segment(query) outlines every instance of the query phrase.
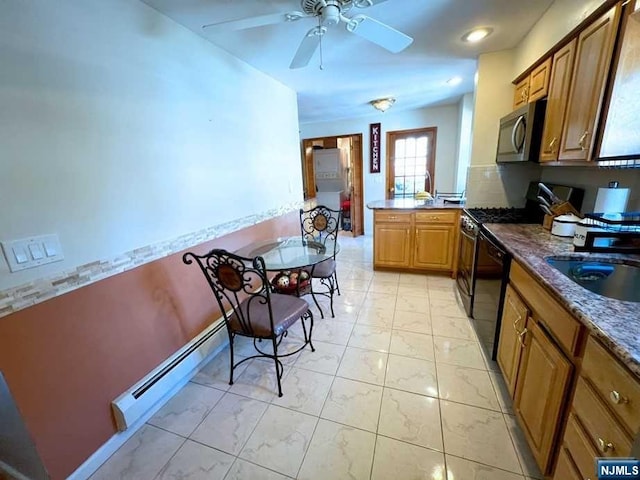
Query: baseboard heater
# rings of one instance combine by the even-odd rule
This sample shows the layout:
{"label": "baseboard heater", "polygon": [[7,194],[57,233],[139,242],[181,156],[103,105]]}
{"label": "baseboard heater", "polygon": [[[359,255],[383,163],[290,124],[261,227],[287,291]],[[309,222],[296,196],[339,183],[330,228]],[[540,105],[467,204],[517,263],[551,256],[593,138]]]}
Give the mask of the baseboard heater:
{"label": "baseboard heater", "polygon": [[194,372],[207,357],[224,347],[228,342],[224,321],[220,319],[202,332],[185,346],[112,402],[112,407],[118,430],[122,432],[132,425],[171,391],[177,385]]}

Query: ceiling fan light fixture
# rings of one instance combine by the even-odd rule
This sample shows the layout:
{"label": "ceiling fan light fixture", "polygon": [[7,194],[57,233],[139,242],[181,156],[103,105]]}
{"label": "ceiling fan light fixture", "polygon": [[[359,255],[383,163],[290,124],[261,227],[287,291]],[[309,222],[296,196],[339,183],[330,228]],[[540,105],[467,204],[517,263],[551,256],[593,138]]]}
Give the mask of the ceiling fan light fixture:
{"label": "ceiling fan light fixture", "polygon": [[480,27],[472,30],[466,33],[462,37],[462,41],[469,43],[476,43],[482,40],[488,36],[493,32],[493,28],[489,27]]}
{"label": "ceiling fan light fixture", "polygon": [[389,98],[384,98],[373,100],[370,103],[373,107],[382,112],[384,112],[387,110],[395,103],[396,99],[391,97],[387,97]]}

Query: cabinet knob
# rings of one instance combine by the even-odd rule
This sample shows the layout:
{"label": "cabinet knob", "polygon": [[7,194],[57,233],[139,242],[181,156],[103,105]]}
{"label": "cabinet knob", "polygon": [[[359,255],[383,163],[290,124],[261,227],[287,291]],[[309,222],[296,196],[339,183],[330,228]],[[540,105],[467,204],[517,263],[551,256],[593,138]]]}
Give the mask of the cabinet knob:
{"label": "cabinet knob", "polygon": [[551,153],[556,153],[555,146],[557,142],[557,137],[554,137],[550,143],[549,144],[549,149]]}
{"label": "cabinet knob", "polygon": [[585,142],[588,135],[589,135],[589,131],[585,131],[578,141],[578,144],[583,151],[586,150]]}
{"label": "cabinet knob", "polygon": [[602,439],[603,438],[598,438],[597,441],[599,447],[601,451],[601,452],[605,453],[609,451],[613,451],[615,450],[615,446],[610,442],[608,442]]}
{"label": "cabinet knob", "polygon": [[436,221],[440,220],[440,217],[436,216],[432,216],[431,218],[430,216],[430,220]]}
{"label": "cabinet knob", "polygon": [[387,218],[392,219],[397,219],[397,216],[390,216]]}
{"label": "cabinet knob", "polygon": [[621,395],[618,391],[614,390],[610,392],[609,396],[611,400],[614,404],[623,404],[628,403],[628,399]]}

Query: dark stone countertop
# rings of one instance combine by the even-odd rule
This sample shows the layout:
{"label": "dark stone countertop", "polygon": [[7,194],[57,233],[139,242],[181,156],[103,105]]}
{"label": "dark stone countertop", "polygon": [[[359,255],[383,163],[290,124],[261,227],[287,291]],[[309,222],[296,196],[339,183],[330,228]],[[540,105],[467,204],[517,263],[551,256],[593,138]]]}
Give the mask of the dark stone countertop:
{"label": "dark stone countertop", "polygon": [[426,200],[404,199],[392,199],[388,200],[381,200],[369,202],[366,207],[373,210],[380,209],[404,209],[408,210],[415,209],[463,209],[464,205],[452,203],[446,203],[442,200]]}
{"label": "dark stone countertop", "polygon": [[483,225],[500,241],[517,262],[533,275],[546,290],[588,328],[589,332],[600,340],[633,372],[640,378],[640,303],[616,300],[595,294],[575,283],[545,261],[545,257],[553,255],[566,255],[577,256],[591,260],[606,258],[623,259],[640,266],[640,255],[633,255],[574,252],[572,239],[553,236],[539,225],[493,224]]}

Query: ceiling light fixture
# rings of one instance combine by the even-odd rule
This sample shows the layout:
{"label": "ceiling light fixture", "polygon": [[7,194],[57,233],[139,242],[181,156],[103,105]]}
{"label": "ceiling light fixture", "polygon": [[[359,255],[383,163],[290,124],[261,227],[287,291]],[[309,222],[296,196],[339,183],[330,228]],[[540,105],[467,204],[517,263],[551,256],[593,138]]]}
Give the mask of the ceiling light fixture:
{"label": "ceiling light fixture", "polygon": [[479,27],[481,28],[476,28],[468,32],[462,36],[462,41],[470,43],[476,43],[482,40],[488,36],[493,32],[493,28],[487,27]]}
{"label": "ceiling light fixture", "polygon": [[456,76],[451,78],[446,82],[449,86],[456,86],[462,83],[462,79],[460,76]]}
{"label": "ceiling light fixture", "polygon": [[369,102],[373,107],[382,112],[384,112],[390,108],[395,102],[396,100],[395,98],[389,97],[390,98],[385,98],[373,100]]}

